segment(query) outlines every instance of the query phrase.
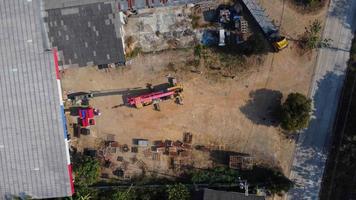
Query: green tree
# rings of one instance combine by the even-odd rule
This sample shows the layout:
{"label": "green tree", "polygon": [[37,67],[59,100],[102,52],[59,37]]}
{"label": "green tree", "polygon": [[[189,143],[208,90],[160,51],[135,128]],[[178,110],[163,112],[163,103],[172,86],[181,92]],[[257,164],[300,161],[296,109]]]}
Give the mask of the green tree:
{"label": "green tree", "polygon": [[313,49],[325,47],[329,47],[330,45],[331,39],[322,39],[321,36],[322,26],[321,21],[317,20],[315,20],[307,27],[305,27],[305,32],[301,40],[301,46],[306,49]]}
{"label": "green tree", "polygon": [[296,131],[307,127],[309,123],[311,111],[311,99],[310,99],[303,95],[299,93],[293,93],[289,94],[286,100],[282,106],[281,123],[281,127],[286,130],[289,131]]}
{"label": "green tree", "polygon": [[298,6],[303,6],[303,8],[308,10],[310,11],[318,9],[321,9],[323,5],[324,5],[326,1],[324,0],[294,0],[295,4],[296,2]]}
{"label": "green tree", "polygon": [[191,181],[195,183],[206,183],[210,184],[219,183],[235,183],[237,179],[239,173],[235,170],[223,167],[216,167],[216,168],[208,170],[194,170],[191,175]]}
{"label": "green tree", "polygon": [[83,155],[78,153],[79,154],[72,155],[73,159],[73,166],[75,181],[75,195],[72,197],[77,200],[83,200],[96,199],[97,194],[97,190],[87,187],[93,184],[98,181],[100,169],[100,164],[98,160],[92,157],[86,156]]}
{"label": "green tree", "polygon": [[98,181],[100,170],[100,164],[98,160],[94,158],[87,156],[78,156],[74,161],[73,165],[74,165],[73,169],[74,169],[75,178],[75,182],[76,186],[88,186],[93,184]]}
{"label": "green tree", "polygon": [[199,44],[195,46],[194,49],[194,56],[198,57],[199,59],[201,57],[202,51],[202,47],[203,49],[202,45]]}
{"label": "green tree", "polygon": [[189,200],[190,198],[190,194],[188,188],[184,185],[180,183],[179,184],[171,185],[172,186],[167,186],[168,200]]}
{"label": "green tree", "polygon": [[134,200],[136,199],[135,194],[135,193],[132,189],[131,187],[125,191],[120,191],[122,190],[117,191],[113,196],[113,199],[116,200]]}
{"label": "green tree", "polygon": [[78,200],[85,200],[96,199],[96,198],[98,195],[98,191],[94,189],[87,187],[89,186],[83,185],[85,186],[76,184],[75,189],[75,193],[73,197],[73,199]]}
{"label": "green tree", "polygon": [[[248,183],[248,184],[252,185],[263,186],[267,193],[272,194],[276,194],[280,195],[284,192],[286,192],[291,188],[293,187],[294,183],[285,176],[284,175],[280,170],[267,167],[263,166],[256,166],[251,169],[252,170],[241,171],[241,175],[242,179],[246,179]],[[253,190],[252,186],[250,190]]]}
{"label": "green tree", "polygon": [[303,3],[307,6],[311,6],[312,7],[318,5],[316,4],[320,4],[320,0],[303,0]]}
{"label": "green tree", "polygon": [[80,196],[76,199],[81,200],[88,200],[92,199],[91,195],[89,194],[87,194],[83,196]]}

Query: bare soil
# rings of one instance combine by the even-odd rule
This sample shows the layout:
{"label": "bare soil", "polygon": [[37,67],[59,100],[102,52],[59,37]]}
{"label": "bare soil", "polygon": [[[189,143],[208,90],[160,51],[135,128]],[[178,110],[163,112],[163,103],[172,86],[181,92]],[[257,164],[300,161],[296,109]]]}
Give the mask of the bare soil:
{"label": "bare soil", "polygon": [[[154,85],[166,83],[166,75],[170,74],[176,76],[184,86],[184,105],[178,105],[170,100],[161,103],[161,112],[155,111],[151,105],[140,109],[123,106],[124,100],[122,95],[117,95],[93,98],[90,103],[94,107],[100,109],[102,115],[96,118],[96,125],[91,127],[91,135],[72,139],[72,145],[80,150],[87,147],[95,147],[110,134],[115,135],[115,139],[121,144],[132,146],[132,139],[137,138],[147,139],[151,142],[157,140],[182,140],[183,132],[191,132],[193,136],[193,145],[204,145],[212,150],[233,151],[251,154],[259,162],[279,167],[288,175],[295,147],[294,142],[286,138],[281,132],[272,114],[278,100],[281,96],[285,97],[291,92],[308,93],[316,59],[316,52],[301,57],[296,50],[297,46],[292,40],[304,32],[304,27],[312,20],[317,18],[323,21],[325,15],[325,11],[312,16],[298,14],[295,10],[283,5],[282,0],[264,0],[260,2],[278,25],[282,21],[281,32],[290,38],[290,46],[279,53],[271,53],[262,58],[263,62],[256,62],[259,66],[239,74],[233,79],[220,76],[213,78],[204,70],[202,74],[192,73],[185,63],[193,54],[193,50],[172,50],[156,53],[140,55],[134,59],[125,67],[101,71],[94,67],[76,68],[66,69],[62,74],[62,86],[64,93],[84,91],[96,91],[114,89],[131,89],[144,88],[148,82]],[[109,156],[115,164],[109,171],[124,163],[115,161],[117,156],[124,156],[129,163],[130,158],[135,156],[146,164],[149,171],[164,173],[170,173],[168,167],[169,157],[163,157],[158,161],[154,161],[148,156],[142,156],[146,148],[140,148],[138,154],[117,152]],[[193,151],[184,161],[197,167],[208,167],[212,165],[209,154],[202,152]],[[132,170],[132,175],[143,172],[141,167],[134,167],[138,162],[132,162],[128,170]],[[68,117],[70,125],[74,122],[75,117]]]}

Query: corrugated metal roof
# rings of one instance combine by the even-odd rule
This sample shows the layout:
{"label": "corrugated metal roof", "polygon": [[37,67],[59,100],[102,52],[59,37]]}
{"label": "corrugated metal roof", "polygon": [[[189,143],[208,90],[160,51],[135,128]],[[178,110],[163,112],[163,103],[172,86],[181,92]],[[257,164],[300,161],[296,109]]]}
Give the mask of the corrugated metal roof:
{"label": "corrugated metal roof", "polygon": [[264,9],[254,0],[242,0],[242,1],[249,11],[254,18],[257,22],[266,35],[268,36],[272,33],[274,33],[278,31],[277,27],[275,26],[269,18]]}
{"label": "corrugated metal roof", "polygon": [[41,0],[0,0],[0,113],[0,200],[12,195],[20,196],[27,195],[38,198],[69,196],[71,191],[67,164],[63,125],[61,117],[59,98],[52,53],[45,50],[43,24],[41,18]]}

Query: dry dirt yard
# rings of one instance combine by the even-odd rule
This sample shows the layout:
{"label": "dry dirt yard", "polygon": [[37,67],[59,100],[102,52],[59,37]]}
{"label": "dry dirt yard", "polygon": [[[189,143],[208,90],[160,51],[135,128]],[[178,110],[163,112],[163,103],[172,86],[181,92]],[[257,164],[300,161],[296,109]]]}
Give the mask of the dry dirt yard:
{"label": "dry dirt yard", "polygon": [[[276,54],[271,53],[265,57],[263,63],[246,74],[239,76],[234,79],[213,80],[204,74],[192,73],[184,70],[184,62],[193,54],[192,50],[173,50],[152,54],[139,55],[126,67],[101,71],[93,67],[65,69],[62,74],[62,86],[65,93],[72,92],[145,87],[146,83],[159,84],[166,82],[166,75],[170,74],[176,76],[184,86],[184,105],[178,105],[169,100],[161,103],[161,112],[154,111],[152,106],[137,109],[125,106],[117,106],[124,102],[121,95],[94,98],[90,104],[101,110],[102,115],[96,118],[97,125],[91,127],[91,136],[83,136],[78,140],[72,139],[74,145],[81,147],[93,147],[97,138],[106,138],[106,134],[114,134],[118,143],[131,145],[133,138],[143,138],[151,141],[168,139],[173,140],[182,140],[182,134],[186,131],[193,133],[193,144],[209,145],[218,149],[247,153],[253,155],[256,159],[268,164],[282,168],[285,173],[289,174],[290,166],[292,161],[295,144],[284,136],[271,118],[271,111],[276,100],[281,94],[285,96],[292,92],[308,93],[314,69],[316,53],[309,53],[302,56],[298,53],[295,42],[291,41],[288,48]],[[297,13],[287,5],[283,5],[282,0],[264,0],[260,2],[278,25],[282,19],[282,33],[295,40],[304,31],[304,27],[313,19],[319,19],[323,21],[325,17],[325,10],[319,13],[311,15],[302,15]],[[177,73],[168,70],[169,62],[181,69]]]}

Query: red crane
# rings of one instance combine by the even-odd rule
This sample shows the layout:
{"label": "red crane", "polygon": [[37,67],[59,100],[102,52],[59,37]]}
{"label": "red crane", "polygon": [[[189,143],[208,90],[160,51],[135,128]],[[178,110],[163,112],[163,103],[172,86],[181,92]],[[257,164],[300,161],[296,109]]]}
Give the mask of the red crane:
{"label": "red crane", "polygon": [[128,104],[137,108],[141,108],[144,106],[152,104],[155,101],[160,101],[162,100],[175,98],[178,99],[178,102],[182,103],[182,98],[181,94],[183,90],[183,86],[179,84],[177,84],[175,79],[172,79],[168,82],[170,82],[171,87],[168,88],[164,90],[149,93],[134,97],[129,97],[127,100]]}

